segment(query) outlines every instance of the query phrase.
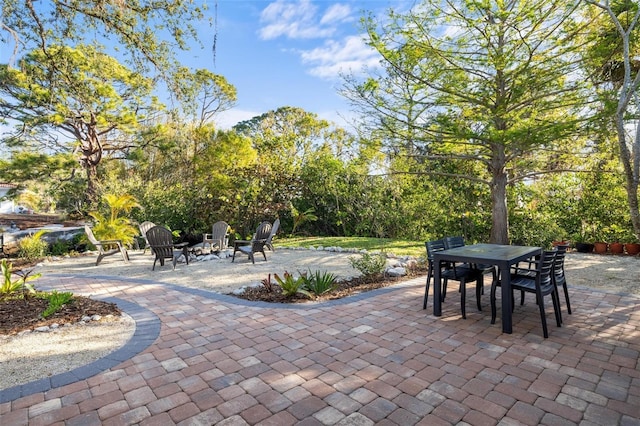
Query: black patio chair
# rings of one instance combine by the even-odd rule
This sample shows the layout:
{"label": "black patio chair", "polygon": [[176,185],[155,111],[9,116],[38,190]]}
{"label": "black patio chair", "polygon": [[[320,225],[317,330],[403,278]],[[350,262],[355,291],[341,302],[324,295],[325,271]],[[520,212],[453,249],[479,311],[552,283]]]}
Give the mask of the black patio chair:
{"label": "black patio chair", "polygon": [[[449,249],[457,247],[461,247],[465,245],[465,241],[463,236],[448,236],[444,238],[445,249]],[[484,274],[492,274],[492,282],[498,280],[497,272],[497,268],[493,265],[475,264],[474,264],[468,266],[480,270]],[[482,294],[484,294],[484,289],[482,289]]]}
{"label": "black patio chair", "polygon": [[[557,287],[553,275],[553,270],[556,251],[544,251],[540,259],[536,259],[534,263],[535,277],[533,278],[528,274],[526,275],[512,274],[511,279],[511,303],[512,309],[514,309],[513,296],[513,292],[517,290],[536,294],[536,298],[540,313],[543,330],[543,337],[548,338],[548,332],[544,304],[544,296],[551,296],[558,328],[562,324]],[[496,314],[496,289],[501,285],[499,281],[495,281],[492,285],[490,298],[492,315],[491,324],[495,324]]]}
{"label": "black patio chair", "polygon": [[[567,312],[570,316],[572,314],[564,266],[566,254],[569,245],[558,245],[553,248],[556,253],[553,268],[553,278],[558,288],[562,286],[567,307]],[[536,272],[532,265],[534,265],[533,261],[529,261],[528,266],[515,268],[513,272],[522,276],[528,276],[535,279]],[[525,296],[525,292],[522,290],[521,295],[520,305],[524,305]]]}
{"label": "black patio chair", "polygon": [[[444,301],[447,284],[449,280],[459,281],[460,285],[459,290],[461,294],[461,309],[462,317],[466,320],[466,284],[475,280],[476,282],[476,299],[478,311],[482,311],[480,301],[483,288],[482,281],[483,274],[478,269],[472,268],[467,265],[448,264],[444,266],[441,266],[440,275],[442,282],[438,283],[434,282],[434,285],[441,285],[441,300]],[[437,266],[433,261],[435,252],[445,250],[444,240],[429,241],[424,243],[427,251],[427,257],[429,261],[429,267],[423,303],[423,309],[426,309],[430,281]]]}

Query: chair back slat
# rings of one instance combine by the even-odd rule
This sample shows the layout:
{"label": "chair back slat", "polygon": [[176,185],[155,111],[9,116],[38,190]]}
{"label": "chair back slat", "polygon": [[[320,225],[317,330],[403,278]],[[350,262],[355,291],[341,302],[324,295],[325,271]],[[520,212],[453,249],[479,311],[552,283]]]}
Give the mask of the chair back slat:
{"label": "chair back slat", "polygon": [[445,250],[446,249],[445,244],[443,239],[441,239],[437,240],[429,241],[425,242],[425,245],[427,253],[427,257],[430,262],[433,261],[434,256],[433,256],[436,252]]}
{"label": "chair back slat", "polygon": [[157,258],[173,258],[173,237],[170,231],[163,226],[157,225],[149,229],[146,234],[150,245]]}
{"label": "chair back slat", "polygon": [[95,246],[101,245],[100,244],[100,243],[95,236],[90,226],[89,225],[85,225],[84,227],[88,240]]}
{"label": "chair back slat", "polygon": [[552,272],[557,251],[544,251],[542,256],[539,262],[539,270],[538,277],[540,286],[550,285],[552,280]]}
{"label": "chair back slat", "polygon": [[463,247],[465,244],[464,237],[460,236],[449,236],[444,238],[444,242],[446,249],[449,249],[459,247]]}

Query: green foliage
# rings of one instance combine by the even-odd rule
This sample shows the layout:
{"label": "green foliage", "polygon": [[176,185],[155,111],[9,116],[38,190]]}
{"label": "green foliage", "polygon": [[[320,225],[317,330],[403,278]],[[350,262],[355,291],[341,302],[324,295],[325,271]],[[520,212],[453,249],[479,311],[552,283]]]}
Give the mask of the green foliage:
{"label": "green foliage", "polygon": [[304,285],[305,289],[317,296],[319,296],[332,291],[336,288],[337,284],[337,276],[329,272],[316,270],[314,273],[310,271],[306,276],[306,281]]}
{"label": "green foliage", "polygon": [[48,300],[49,304],[45,310],[42,314],[42,318],[47,318],[55,313],[63,306],[73,299],[73,294],[70,292],[59,292],[55,291],[43,294],[42,297]]}
{"label": "green foliage", "polygon": [[367,252],[361,253],[360,257],[350,257],[349,259],[351,266],[361,272],[367,278],[379,275],[384,271],[386,264],[386,257],[382,254],[373,254]]}
{"label": "green foliage", "polygon": [[543,247],[544,248],[550,248],[552,242],[570,236],[566,232],[558,226],[554,219],[530,210],[520,210],[510,215],[510,232],[511,244],[519,245]]}
{"label": "green foliage", "polygon": [[[481,183],[491,195],[488,205],[482,207],[492,214],[490,241],[504,243],[508,238],[506,192],[509,184],[530,180],[531,176],[564,168],[562,153],[575,137],[583,99],[580,90],[585,80],[566,78],[576,69],[572,59],[577,50],[564,28],[575,18],[564,3],[545,0],[536,2],[490,2],[460,1],[453,8],[446,2],[426,0],[405,12],[390,11],[388,16],[362,20],[368,44],[382,55],[381,69],[375,70],[365,82],[354,78],[348,82],[344,94],[362,110],[362,127],[368,130],[372,143],[384,144],[391,173],[418,173],[440,178],[457,177],[447,185],[451,192],[462,193],[467,188],[458,188],[458,182]],[[444,199],[443,210],[449,209],[462,197],[458,195],[454,201]],[[454,218],[475,209],[467,207],[454,213]],[[442,31],[443,21],[456,32]],[[403,210],[391,208],[387,214]],[[436,215],[441,220],[448,216]]]}
{"label": "green foliage", "polygon": [[60,239],[56,239],[50,246],[49,249],[49,253],[54,256],[60,256],[69,253],[72,247],[71,243],[68,241]]}
{"label": "green foliage", "polygon": [[119,216],[123,213],[129,213],[135,208],[139,208],[140,206],[135,198],[128,194],[119,195],[106,193],[102,197],[109,211],[108,216],[98,212],[91,212],[90,215],[96,220],[96,224],[93,228],[94,235],[100,240],[120,240],[126,245],[132,245],[135,235],[138,235],[138,229],[134,226],[129,218]]}
{"label": "green foliage", "polygon": [[29,282],[35,280],[41,276],[41,274],[35,274],[31,275],[29,271],[17,277],[17,279],[13,279],[14,272],[13,269],[13,264],[8,262],[5,258],[0,261],[0,271],[2,275],[2,282],[0,286],[0,296],[10,296],[17,292],[30,293],[34,293],[35,291],[33,287]]}
{"label": "green foliage", "polygon": [[48,247],[48,243],[40,238],[49,231],[43,229],[20,240],[18,244],[19,252],[19,256],[31,261],[39,259],[43,257],[47,254]]}
{"label": "green foliage", "polygon": [[290,297],[296,294],[302,294],[311,297],[311,293],[305,289],[307,278],[304,274],[300,274],[297,278],[290,273],[285,270],[283,277],[285,278],[281,278],[278,274],[274,274],[274,278],[282,289],[283,295]]}
{"label": "green foliage", "polygon": [[293,220],[293,226],[291,234],[295,234],[296,229],[305,222],[310,222],[315,221],[319,218],[314,214],[315,210],[314,208],[309,208],[302,212],[297,209],[292,205],[291,208],[291,213]]}

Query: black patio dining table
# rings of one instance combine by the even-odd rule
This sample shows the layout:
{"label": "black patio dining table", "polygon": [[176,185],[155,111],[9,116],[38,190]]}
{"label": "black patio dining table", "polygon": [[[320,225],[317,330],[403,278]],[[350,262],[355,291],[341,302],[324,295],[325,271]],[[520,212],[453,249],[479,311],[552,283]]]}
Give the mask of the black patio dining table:
{"label": "black patio dining table", "polygon": [[442,314],[440,266],[442,262],[461,262],[474,264],[493,265],[498,266],[498,275],[501,282],[502,329],[504,333],[512,333],[512,320],[510,272],[511,266],[533,257],[539,258],[542,253],[542,247],[491,244],[474,244],[445,250],[434,253],[434,300],[433,307],[435,316],[441,316]]}

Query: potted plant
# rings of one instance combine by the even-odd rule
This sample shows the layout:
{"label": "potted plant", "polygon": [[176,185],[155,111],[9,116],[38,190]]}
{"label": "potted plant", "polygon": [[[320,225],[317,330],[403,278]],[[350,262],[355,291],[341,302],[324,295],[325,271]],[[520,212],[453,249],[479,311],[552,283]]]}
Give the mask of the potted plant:
{"label": "potted plant", "polygon": [[625,252],[629,255],[638,255],[640,252],[640,241],[636,235],[631,229],[627,229],[627,231],[623,238],[624,244],[624,248]]}
{"label": "potted plant", "polygon": [[588,232],[583,228],[580,233],[576,234],[573,238],[575,248],[577,252],[584,253],[590,253],[594,251],[594,245],[589,241],[592,241],[592,238]]}
{"label": "potted plant", "polygon": [[608,244],[604,235],[604,231],[600,231],[596,233],[594,233],[595,240],[594,245],[594,253],[602,254],[606,253],[608,248]]}
{"label": "potted plant", "polygon": [[622,227],[616,224],[614,224],[606,228],[607,238],[609,242],[609,249],[610,253],[615,254],[622,254],[624,251],[624,246],[621,242],[623,239],[626,232]]}

